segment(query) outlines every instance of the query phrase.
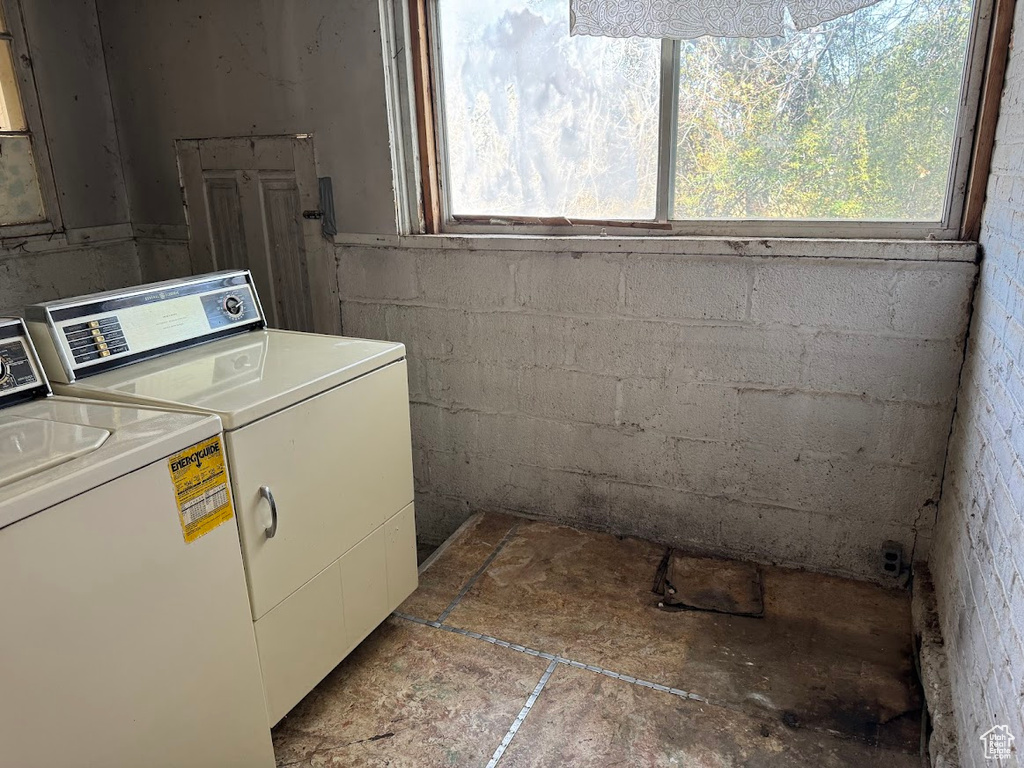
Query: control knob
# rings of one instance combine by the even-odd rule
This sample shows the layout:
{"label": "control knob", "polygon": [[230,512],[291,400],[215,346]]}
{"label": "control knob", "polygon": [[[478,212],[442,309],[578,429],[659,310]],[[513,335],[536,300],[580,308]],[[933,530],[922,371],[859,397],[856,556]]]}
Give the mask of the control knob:
{"label": "control knob", "polygon": [[0,356],[0,384],[6,383],[11,373],[11,367],[7,360]]}
{"label": "control knob", "polygon": [[223,307],[225,311],[231,318],[236,319],[244,312],[244,304],[241,298],[233,294],[229,294],[223,301]]}

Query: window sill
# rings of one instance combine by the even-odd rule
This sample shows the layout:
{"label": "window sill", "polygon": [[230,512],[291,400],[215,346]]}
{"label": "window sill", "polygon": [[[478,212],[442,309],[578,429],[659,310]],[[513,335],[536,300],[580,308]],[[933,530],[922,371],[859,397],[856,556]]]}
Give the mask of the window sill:
{"label": "window sill", "polygon": [[638,221],[594,221],[559,219],[524,219],[493,217],[455,217],[442,226],[445,234],[507,234],[553,236],[619,236],[753,238],[893,239],[924,240],[955,240],[960,232],[937,222],[895,221],[778,220],[774,219],[721,219],[675,220],[668,222]]}
{"label": "window sill", "polygon": [[686,256],[714,256],[831,258],[916,261],[976,262],[978,253],[978,243],[956,240],[816,238],[679,236],[629,236],[494,234],[386,235],[362,234],[337,234],[334,239],[335,245],[453,250],[660,254]]}

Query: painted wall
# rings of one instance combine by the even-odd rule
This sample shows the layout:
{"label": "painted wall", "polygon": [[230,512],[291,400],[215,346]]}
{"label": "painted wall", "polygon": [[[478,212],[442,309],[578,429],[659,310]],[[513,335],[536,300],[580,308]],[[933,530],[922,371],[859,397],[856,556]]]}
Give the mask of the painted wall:
{"label": "painted wall", "polygon": [[97,0],[134,221],[140,227],[185,224],[173,143],[178,138],[299,133],[314,133],[320,174],[333,177],[339,230],[359,232],[396,232],[378,7],[376,2],[313,0],[299,3],[286,0],[224,0],[214,3],[197,0],[141,3],[128,0]]}
{"label": "painted wall", "polygon": [[24,19],[60,203],[66,227],[72,229],[126,223],[130,219],[96,7],[92,0],[41,0],[22,3]]}
{"label": "painted wall", "polygon": [[338,248],[345,333],[406,342],[409,354],[420,537],[437,544],[477,509],[505,510],[723,554],[876,578],[883,541],[899,541],[908,558],[928,553],[976,266],[974,246],[943,243],[744,242],[591,240],[566,243],[528,239],[415,237]]}
{"label": "painted wall", "polygon": [[938,521],[936,543],[932,565],[952,684],[961,763],[965,766],[993,765],[984,759],[980,736],[994,726],[1007,724],[1015,738],[1018,757],[1024,748],[1024,473],[1024,203],[1024,4],[1017,4],[1013,47],[1009,62],[981,236],[984,255]]}
{"label": "painted wall", "polygon": [[40,0],[21,4],[61,211],[67,232],[50,236],[0,240],[0,313],[16,312],[28,303],[127,285],[140,280],[139,265],[129,223],[128,205],[95,5],[92,0]]}

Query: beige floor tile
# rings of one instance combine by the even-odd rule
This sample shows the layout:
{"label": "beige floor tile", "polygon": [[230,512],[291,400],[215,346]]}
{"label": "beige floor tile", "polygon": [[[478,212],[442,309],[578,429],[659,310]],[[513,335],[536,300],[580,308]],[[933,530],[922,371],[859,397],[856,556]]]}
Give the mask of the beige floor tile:
{"label": "beige floor tile", "polygon": [[483,766],[488,761],[545,670],[547,661],[400,619],[389,619],[340,665],[273,730],[274,747],[279,766],[417,766]]}
{"label": "beige floor tile", "polygon": [[918,748],[920,702],[913,681],[908,596],[862,583],[785,569],[765,568],[765,618],[751,618],[690,611],[668,613],[658,609],[651,583],[664,549],[652,543],[526,521],[447,620],[449,624],[706,696],[711,700],[800,727],[830,730],[867,741]]}
{"label": "beige floor tile", "polygon": [[515,518],[498,514],[485,514],[473,519],[420,576],[418,589],[398,608],[400,612],[428,620],[436,620],[452,601],[467,582],[486,560],[513,526],[519,521]]}
{"label": "beige floor tile", "polygon": [[559,665],[498,765],[502,768],[598,767],[623,766],[710,768],[753,766],[760,768],[836,767],[917,768],[920,764],[917,757],[811,731],[790,729],[779,722],[694,702],[592,673]]}
{"label": "beige floor tile", "polygon": [[[670,613],[658,610],[651,584],[664,549],[652,543],[487,514],[472,521],[421,577],[421,586],[400,610],[427,620],[436,620],[514,527],[504,546],[445,623],[706,696],[712,704],[695,702],[560,664],[499,766],[799,766],[904,768],[917,765],[920,702],[911,678],[909,608],[906,594],[846,580],[778,568],[763,568],[765,617],[758,619],[689,611]],[[543,673],[548,661],[434,628],[390,618],[273,731],[280,766],[485,766]]]}

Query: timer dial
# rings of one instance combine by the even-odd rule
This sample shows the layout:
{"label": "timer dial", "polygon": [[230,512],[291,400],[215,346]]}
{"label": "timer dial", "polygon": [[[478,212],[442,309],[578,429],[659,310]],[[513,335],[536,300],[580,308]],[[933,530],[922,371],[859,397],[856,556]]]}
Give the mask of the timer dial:
{"label": "timer dial", "polygon": [[224,298],[222,305],[225,311],[231,318],[236,319],[241,316],[244,310],[244,302],[240,297],[234,294],[230,294]]}

